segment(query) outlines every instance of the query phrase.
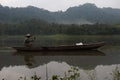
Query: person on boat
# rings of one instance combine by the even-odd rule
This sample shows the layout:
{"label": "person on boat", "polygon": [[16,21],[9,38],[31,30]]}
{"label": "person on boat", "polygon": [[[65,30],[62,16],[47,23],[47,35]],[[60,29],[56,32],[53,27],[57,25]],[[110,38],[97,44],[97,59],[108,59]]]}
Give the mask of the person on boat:
{"label": "person on boat", "polygon": [[35,39],[35,37],[32,37],[31,34],[28,34],[24,37],[26,37],[25,40],[24,45],[27,47],[31,47],[32,45],[32,43]]}

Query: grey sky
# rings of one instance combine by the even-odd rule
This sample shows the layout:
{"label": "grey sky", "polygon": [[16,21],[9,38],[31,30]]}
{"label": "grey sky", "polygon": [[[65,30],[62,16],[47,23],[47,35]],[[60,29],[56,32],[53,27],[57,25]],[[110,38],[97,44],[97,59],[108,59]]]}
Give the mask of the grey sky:
{"label": "grey sky", "polygon": [[17,7],[25,7],[29,5],[36,6],[37,7],[46,9],[50,11],[54,11],[63,10],[64,11],[70,7],[81,5],[85,3],[93,3],[97,5],[99,7],[107,7],[120,8],[120,0],[0,0],[0,4],[4,5],[2,6]]}

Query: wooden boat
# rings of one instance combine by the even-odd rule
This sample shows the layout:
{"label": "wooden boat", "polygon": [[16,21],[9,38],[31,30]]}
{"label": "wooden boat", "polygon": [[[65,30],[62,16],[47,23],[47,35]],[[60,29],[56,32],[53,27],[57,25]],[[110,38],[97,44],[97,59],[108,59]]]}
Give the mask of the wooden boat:
{"label": "wooden boat", "polygon": [[79,45],[66,45],[52,46],[47,46],[43,47],[45,46],[37,47],[24,47],[26,46],[18,47],[13,47],[15,50],[20,51],[32,52],[36,52],[47,51],[72,51],[85,50],[94,50],[105,45],[105,43],[103,42],[100,42],[96,43],[87,44]]}
{"label": "wooden boat", "polygon": [[16,56],[27,56],[25,57],[30,56],[52,56],[50,55],[55,56],[105,56],[105,53],[101,51],[97,50],[83,50],[79,51],[51,51],[37,52],[14,52],[13,55]]}

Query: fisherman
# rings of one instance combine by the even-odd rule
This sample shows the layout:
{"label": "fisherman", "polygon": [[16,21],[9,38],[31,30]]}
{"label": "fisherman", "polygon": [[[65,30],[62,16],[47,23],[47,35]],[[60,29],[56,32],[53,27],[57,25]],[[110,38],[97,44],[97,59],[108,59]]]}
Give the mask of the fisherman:
{"label": "fisherman", "polygon": [[31,47],[32,45],[32,43],[35,39],[35,37],[32,37],[31,34],[28,34],[24,37],[26,37],[25,40],[24,45],[27,47]]}

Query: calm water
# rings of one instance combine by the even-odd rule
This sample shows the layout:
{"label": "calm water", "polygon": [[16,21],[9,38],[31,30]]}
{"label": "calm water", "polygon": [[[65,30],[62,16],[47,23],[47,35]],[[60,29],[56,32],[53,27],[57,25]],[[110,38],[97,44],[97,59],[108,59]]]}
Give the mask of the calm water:
{"label": "calm water", "polygon": [[[36,74],[40,76],[41,76],[41,80],[45,80],[46,78],[46,67],[47,69],[47,75],[50,79],[52,75],[57,75],[64,76],[64,72],[66,72],[69,68],[70,70],[70,66],[74,66],[79,67],[79,71],[81,75],[81,80],[92,80],[91,77],[93,78],[94,77],[98,80],[113,80],[113,75],[111,75],[117,66],[120,71],[120,47],[119,45],[115,46],[110,46],[106,45],[98,50],[99,51],[86,51],[68,52],[38,52],[34,53],[34,52],[29,53],[25,52],[17,52],[13,49],[9,47],[5,47],[0,49],[0,70],[1,68],[0,75],[0,80],[4,78],[6,80],[18,80],[20,76],[25,77],[26,75],[28,80],[32,75]],[[7,44],[4,43],[4,45],[16,45],[15,43],[11,43]],[[93,74],[95,75],[90,75]],[[59,42],[58,43],[59,45]]]}
{"label": "calm water", "polygon": [[[16,80],[21,76],[26,76],[29,78],[36,73],[37,75],[42,76],[42,80],[46,79],[46,63],[47,65],[48,75],[49,79],[52,75],[58,74],[56,75],[64,75],[64,72],[68,70],[71,67],[69,66],[74,66],[79,67],[81,75],[88,76],[89,71],[95,70],[96,71],[97,71],[96,75],[103,76],[103,77],[102,79],[101,78],[97,80],[99,80],[104,80],[103,78],[107,79],[104,77],[109,75],[115,68],[117,66],[120,64],[120,46],[105,46],[101,48],[100,47],[99,51],[86,51],[68,52],[49,52],[25,53],[26,52],[19,53],[12,49],[7,49],[0,50],[0,66],[1,70],[0,73],[1,79],[3,78],[7,80]],[[83,80],[86,80],[85,76],[84,78],[83,76]],[[83,72],[84,70],[86,73],[86,74]],[[109,74],[104,72],[109,72]],[[106,74],[104,75],[102,74],[102,73]],[[85,71],[87,70],[88,72]],[[11,73],[12,71],[12,75]],[[89,78],[88,80],[90,80]]]}

